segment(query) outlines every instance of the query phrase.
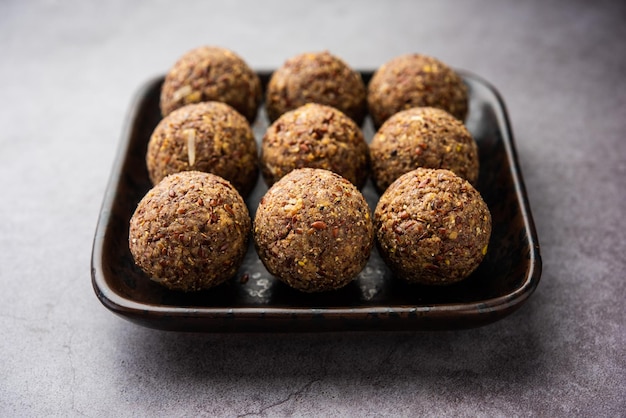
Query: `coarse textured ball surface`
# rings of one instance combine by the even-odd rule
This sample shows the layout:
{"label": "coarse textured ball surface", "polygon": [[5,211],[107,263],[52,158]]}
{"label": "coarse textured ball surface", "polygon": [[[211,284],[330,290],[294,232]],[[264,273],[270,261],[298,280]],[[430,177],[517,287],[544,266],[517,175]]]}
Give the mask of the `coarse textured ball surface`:
{"label": "coarse textured ball surface", "polygon": [[227,103],[243,115],[251,123],[255,120],[262,97],[261,83],[258,77],[240,56],[227,49],[214,46],[204,46],[192,50],[183,55],[174,65],[167,74],[161,91],[160,104],[162,115],[165,116],[174,110],[188,104],[209,101],[218,101]]}
{"label": "coarse textured ball surface", "polygon": [[360,126],[367,112],[366,93],[366,88],[360,74],[349,67],[343,60],[325,51],[297,55],[289,59],[279,68],[274,72],[268,84],[266,96],[266,109],[270,121],[276,120],[281,114],[311,102],[323,104],[337,108],[355,121]]}
{"label": "coarse textured ball surface", "polygon": [[177,172],[190,170],[208,172],[221,176],[231,182],[243,196],[247,196],[254,186],[258,176],[258,161],[257,148],[253,132],[245,118],[228,105],[220,102],[204,102],[185,106],[171,113],[163,119],[154,130],[149,142],[146,157],[146,163],[151,181],[155,185],[166,176]]}
{"label": "coarse textured ball surface", "polygon": [[379,126],[392,115],[400,111],[414,107],[432,107],[441,108],[460,120],[464,121],[468,108],[467,88],[458,74],[445,64],[435,58],[418,54],[408,54],[394,58],[380,67],[374,74],[368,86],[368,107],[375,126]]}
{"label": "coarse textured ball surface", "polygon": [[137,265],[155,281],[172,290],[193,291],[207,289],[225,281],[234,275],[242,262],[246,252],[248,239],[251,229],[251,220],[244,201],[230,183],[218,176],[207,173],[188,171],[168,176],[148,192],[140,202],[130,222],[129,243],[131,253]]}
{"label": "coarse textured ball surface", "polygon": [[472,183],[476,183],[479,172],[479,161],[477,144],[470,133],[460,121],[441,109],[426,107],[410,109],[397,113],[387,120],[376,133],[370,145],[370,151],[372,162],[372,172],[377,188],[382,192],[394,181],[403,174],[419,167],[448,169]]}
{"label": "coarse textured ball surface", "polygon": [[448,170],[419,168],[403,175],[394,182],[381,197],[375,211],[375,227],[378,246],[382,257],[396,275],[410,282],[435,285],[455,283],[469,276],[479,265],[486,254],[491,233],[491,216],[488,208],[478,191],[469,183]]}
{"label": "coarse textured ball surface", "polygon": [[320,104],[310,103],[282,115],[270,126],[263,137],[261,151],[261,169],[266,182],[271,185],[296,168],[319,168],[332,171],[348,179],[359,188],[363,186],[368,176],[369,150],[361,131],[354,121],[337,109]]}
{"label": "coarse textured ball surface", "polygon": [[351,282],[366,265],[373,245],[373,226],[369,208],[362,195],[354,185],[344,178],[327,170],[306,168],[294,170],[272,186],[262,199],[257,211],[254,223],[253,234],[258,255],[269,272],[295,289],[306,292],[317,292],[341,288]]}

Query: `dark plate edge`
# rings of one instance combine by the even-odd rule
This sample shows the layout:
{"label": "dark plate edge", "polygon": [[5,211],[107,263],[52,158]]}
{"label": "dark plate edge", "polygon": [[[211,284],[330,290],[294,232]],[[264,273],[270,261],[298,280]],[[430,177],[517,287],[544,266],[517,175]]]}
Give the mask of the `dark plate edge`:
{"label": "dark plate edge", "polygon": [[[476,327],[492,323],[517,310],[531,295],[537,287],[541,275],[542,265],[537,235],[519,164],[509,119],[504,101],[494,86],[482,78],[468,71],[457,70],[465,78],[472,78],[487,87],[497,100],[499,107],[494,109],[503,138],[505,149],[511,168],[511,174],[529,242],[529,267],[526,278],[520,287],[506,295],[473,303],[412,306],[341,308],[291,308],[269,307],[225,308],[200,308],[146,305],[121,297],[106,284],[102,266],[103,244],[110,217],[110,209],[115,199],[122,175],[127,153],[130,145],[129,139],[140,111],[142,102],[153,85],[161,81],[163,76],[152,77],[137,90],[131,102],[130,111],[125,120],[120,141],[101,207],[92,248],[91,266],[92,286],[97,297],[105,307],[123,318],[147,327],[166,330],[212,331],[212,323],[219,330],[225,328],[219,324],[226,320],[239,319],[246,321],[245,327],[227,327],[227,331],[268,331],[267,327],[249,322],[256,319],[289,322],[297,315],[298,321],[335,318],[353,321],[368,320],[372,326],[367,328],[373,330],[394,330],[455,329]],[[303,327],[302,331],[350,330],[339,326],[336,330],[325,321],[316,321],[319,326]],[[292,327],[284,330],[274,326],[272,332],[293,331]],[[265,77],[272,72],[261,69],[258,73]],[[456,318],[460,319],[458,325],[452,325],[451,321]],[[395,323],[388,328],[389,321]],[[200,329],[195,323],[201,324]]]}
{"label": "dark plate edge", "polygon": [[497,109],[494,109],[503,135],[503,141],[507,155],[511,165],[511,172],[517,198],[520,203],[520,209],[524,222],[525,230],[528,231],[528,238],[530,250],[529,259],[529,267],[526,279],[520,287],[510,294],[504,297],[491,299],[491,301],[497,302],[507,298],[514,298],[519,305],[531,296],[538,285],[541,276],[542,268],[542,261],[540,251],[540,246],[527,192],[520,165],[506,105],[500,93],[491,83],[479,76],[470,72],[460,69],[459,73],[465,77],[473,78],[481,83],[490,90],[496,99],[499,105]]}
{"label": "dark plate edge", "polygon": [[[146,81],[140,86],[132,97],[129,112],[124,121],[121,134],[110,175],[106,186],[102,204],[99,214],[92,247],[91,270],[92,286],[96,295],[102,304],[115,313],[121,314],[133,312],[133,308],[128,304],[137,304],[131,301],[121,297],[110,289],[104,276],[102,263],[103,255],[103,244],[110,219],[111,211],[123,173],[123,169],[130,146],[129,139],[136,121],[140,113],[141,104],[146,98],[146,94],[156,82],[160,82],[163,76],[154,76]],[[145,308],[139,311],[146,312]]]}

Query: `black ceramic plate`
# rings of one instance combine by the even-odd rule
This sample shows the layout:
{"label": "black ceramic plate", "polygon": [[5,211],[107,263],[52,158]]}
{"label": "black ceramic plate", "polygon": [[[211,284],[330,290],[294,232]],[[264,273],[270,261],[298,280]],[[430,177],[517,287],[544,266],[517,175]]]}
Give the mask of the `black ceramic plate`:
{"label": "black ceramic plate", "polygon": [[[431,287],[406,284],[394,277],[375,250],[367,266],[354,282],[339,291],[311,295],[298,292],[279,282],[266,271],[251,244],[243,265],[235,278],[213,289],[193,294],[168,291],[150,280],[134,263],[128,247],[128,224],[137,204],[151,186],[145,165],[145,151],[152,131],[160,119],[159,97],[162,78],[151,80],[140,89],[130,111],[105,196],[95,235],[92,256],[92,282],[97,297],[111,311],[138,324],[158,329],[213,332],[250,331],[286,332],[304,331],[401,330],[422,330],[467,328],[491,323],[513,312],[531,295],[539,282],[541,265],[538,242],[519,167],[504,103],[494,88],[476,76],[460,72],[469,88],[470,108],[466,124],[478,142],[481,168],[477,186],[492,212],[493,230],[488,254],[477,270],[463,282],[445,287]],[[267,189],[260,178],[247,204],[253,217],[260,199]],[[258,141],[268,125],[262,109],[253,127]],[[372,211],[379,197],[369,181],[363,191]],[[363,128],[367,141],[374,135],[371,121],[367,120]],[[264,84],[269,80],[269,71],[260,74]],[[367,83],[372,72],[362,72]]]}

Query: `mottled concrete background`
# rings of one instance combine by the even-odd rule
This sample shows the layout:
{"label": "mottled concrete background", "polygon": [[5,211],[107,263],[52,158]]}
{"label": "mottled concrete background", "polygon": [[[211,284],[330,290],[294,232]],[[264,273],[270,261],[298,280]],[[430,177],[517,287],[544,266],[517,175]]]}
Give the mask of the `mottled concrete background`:
{"label": "mottled concrete background", "polygon": [[[626,3],[618,1],[401,1],[321,2],[27,1],[2,0],[0,8],[0,416],[419,416],[624,416],[626,409],[625,253],[626,210]],[[111,314],[95,298],[90,281],[90,251],[98,213],[129,104],[138,86],[153,75],[162,74],[182,52],[202,44],[218,44],[236,50],[255,68],[275,68],[294,53],[328,48],[358,69],[374,68],[396,55],[413,51],[431,54],[456,67],[473,71],[496,85],[507,103],[542,248],[544,271],[538,290],[521,310],[493,325],[463,332],[296,335],[197,335],[161,332],[138,327]]]}

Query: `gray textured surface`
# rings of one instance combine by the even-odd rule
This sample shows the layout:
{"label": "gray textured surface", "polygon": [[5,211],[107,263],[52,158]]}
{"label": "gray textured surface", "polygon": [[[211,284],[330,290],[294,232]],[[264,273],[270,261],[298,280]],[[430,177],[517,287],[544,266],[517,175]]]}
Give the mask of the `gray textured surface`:
{"label": "gray textured surface", "polygon": [[[348,2],[209,2],[154,2],[4,1],[0,2],[0,325],[0,416],[198,416],[378,415],[385,416],[444,415],[463,416],[625,416],[626,407],[625,253],[626,207],[626,52],[626,8],[623,2],[510,1]],[[97,216],[127,109],[138,86],[152,75],[163,73],[182,52],[201,44],[218,44],[238,51],[254,68],[274,68],[296,52],[328,48],[357,68],[374,68],[397,54],[414,51],[426,53],[485,77],[499,89],[507,103],[542,248],[544,271],[538,290],[521,310],[492,326],[461,332],[380,334],[276,335],[196,335],[160,332],[138,327],[114,316],[97,301],[90,284],[89,258]]]}

